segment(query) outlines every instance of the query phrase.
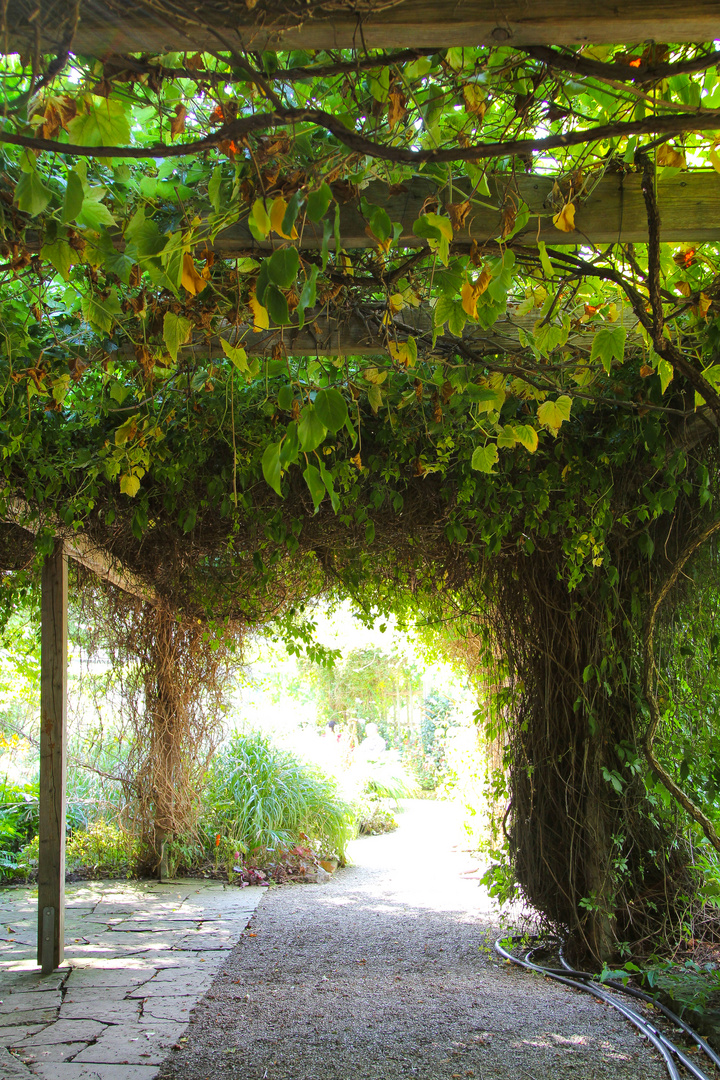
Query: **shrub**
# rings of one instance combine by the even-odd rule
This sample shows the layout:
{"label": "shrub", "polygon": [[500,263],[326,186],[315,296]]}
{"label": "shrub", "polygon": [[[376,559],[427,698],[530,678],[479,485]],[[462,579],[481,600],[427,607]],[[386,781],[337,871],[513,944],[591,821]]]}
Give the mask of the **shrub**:
{"label": "shrub", "polygon": [[136,842],[127,832],[114,823],[99,819],[86,829],[74,831],[66,845],[66,865],[69,870],[87,869],[104,873],[130,873],[138,854]]}
{"label": "shrub", "polygon": [[335,782],[314,767],[303,763],[291,753],[273,745],[267,737],[259,733],[234,735],[227,746],[217,755],[211,767],[204,801],[205,811],[202,826],[209,848],[213,850],[219,835],[225,847],[255,854],[291,848],[303,840],[314,841],[323,854],[335,854],[343,861],[346,845],[355,833],[352,808],[340,796]]}
{"label": "shrub", "polygon": [[362,835],[377,835],[397,829],[398,823],[392,811],[388,800],[370,798],[359,801],[355,807],[356,820],[358,832]]}

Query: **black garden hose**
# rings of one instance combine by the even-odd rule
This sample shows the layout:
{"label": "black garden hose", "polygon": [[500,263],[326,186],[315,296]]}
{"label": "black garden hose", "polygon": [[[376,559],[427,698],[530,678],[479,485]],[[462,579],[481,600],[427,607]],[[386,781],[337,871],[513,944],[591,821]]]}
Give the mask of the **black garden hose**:
{"label": "black garden hose", "polygon": [[[680,1075],[673,1059],[673,1054],[696,1080],[710,1080],[706,1073],[666,1036],[643,1016],[602,989],[591,973],[573,970],[560,956],[564,965],[562,969],[547,968],[529,959],[538,949],[531,949],[523,960],[504,949],[500,942],[508,939],[497,939],[494,947],[497,954],[510,962],[522,967],[539,972],[547,977],[578,990],[589,993],[617,1010],[631,1022],[657,1049],[664,1061],[670,1080],[680,1080]],[[715,1065],[720,1066],[720,1058],[705,1041],[682,1020],[664,1006],[660,1006],[651,996],[613,981],[602,985],[609,985],[612,990],[638,997],[655,1005],[674,1023],[693,1039]],[[527,941],[526,936],[509,939],[514,943]]]}

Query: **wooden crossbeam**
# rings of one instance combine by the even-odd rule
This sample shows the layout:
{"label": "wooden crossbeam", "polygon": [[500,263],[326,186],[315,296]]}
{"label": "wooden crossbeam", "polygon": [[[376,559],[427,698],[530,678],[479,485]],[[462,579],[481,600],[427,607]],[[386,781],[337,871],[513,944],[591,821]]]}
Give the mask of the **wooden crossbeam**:
{"label": "wooden crossbeam", "polygon": [[16,498],[10,501],[7,508],[6,519],[33,534],[37,533],[41,523],[56,531],[57,537],[63,537],[65,556],[90,570],[99,578],[146,602],[155,605],[160,604],[160,599],[156,591],[137,575],[128,569],[106,549],[97,544],[81,532],[67,536],[63,535],[68,532],[57,519],[38,521],[33,519],[29,505],[24,500]]}
{"label": "wooden crossbeam", "polygon": [[[646,243],[648,238],[646,211],[638,174],[623,176],[614,172],[588,185],[576,203],[575,230],[565,233],[555,227],[551,218],[570,195],[570,189],[553,193],[554,179],[545,176],[495,177],[489,183],[491,195],[472,203],[464,226],[454,234],[455,250],[468,250],[474,240],[479,244],[495,241],[501,234],[504,212],[526,204],[531,214],[526,225],[512,240],[529,247],[543,241],[550,246],[601,245],[617,242]],[[720,239],[720,175],[713,169],[659,177],[658,200],[662,224],[662,241],[699,243]],[[386,184],[372,181],[357,197],[340,205],[340,232],[344,249],[372,248],[378,242],[368,233],[360,208],[360,194],[370,203],[384,207],[392,221],[402,224],[397,246],[416,249],[427,244],[413,233],[413,225],[429,200],[437,199],[437,187],[419,176],[403,187],[407,189],[390,195]],[[240,221],[219,233],[211,247],[225,258],[278,244],[277,236],[265,245],[255,242],[245,221]],[[298,246],[308,250],[318,250],[322,245],[323,228],[305,219]],[[440,211],[448,202],[461,203],[471,191],[467,183],[461,181],[440,193]]]}
{"label": "wooden crossbeam", "polygon": [[[268,357],[279,349],[288,356],[387,356],[389,342],[401,342],[413,335],[421,347],[430,346],[432,338],[432,313],[428,307],[413,308],[409,307],[398,313],[390,327],[381,327],[382,310],[377,310],[366,320],[355,314],[343,317],[331,317],[323,313],[309,316],[303,329],[288,327],[254,333],[250,328],[230,329],[222,336],[232,343],[242,345],[250,357]],[[513,352],[520,348],[519,331],[531,332],[538,319],[538,312],[517,316],[510,307],[508,314],[487,329],[472,323],[466,324],[461,341],[465,347],[478,355]],[[222,359],[224,355],[219,336],[209,339],[198,339],[189,347],[198,358]],[[568,347],[589,354],[595,332],[579,330],[572,333],[568,339]],[[449,335],[441,335],[437,342],[437,353],[444,353],[457,347],[460,340]],[[628,316],[625,324],[631,335],[636,324],[634,318]]]}
{"label": "wooden crossbeam", "polygon": [[[473,200],[464,225],[454,234],[452,251],[459,254],[469,251],[473,243],[492,244],[502,235],[504,212],[527,205],[530,215],[525,226],[508,242],[513,246],[534,247],[541,241],[552,247],[648,242],[647,217],[639,176],[613,173],[587,185],[587,190],[576,199],[575,230],[565,233],[555,227],[551,218],[570,195],[569,184],[559,195],[553,191],[554,179],[544,176],[496,177],[489,179],[490,196]],[[391,195],[386,184],[374,180],[355,197],[339,204],[341,243],[345,250],[370,249],[378,243],[370,234],[359,204],[362,197],[386,210],[392,221],[402,226],[395,248],[420,249],[428,243],[413,232],[413,225],[422,211],[435,209],[447,214],[447,203],[460,203],[472,192],[464,179],[441,191],[422,177],[417,177]],[[658,201],[661,217],[661,239],[666,242],[700,242],[720,240],[720,176],[714,169],[672,174],[658,178]],[[258,242],[249,231],[246,216],[220,232],[213,240],[199,240],[197,255],[209,249],[221,258],[234,258],[275,249],[283,241],[273,233],[266,242]],[[299,217],[297,246],[304,251],[320,251],[323,240],[323,226]],[[42,234],[29,230],[25,237],[30,250],[40,251]],[[113,237],[117,250],[124,250],[125,242],[119,232]],[[330,250],[336,246],[331,236]]]}
{"label": "wooden crossbeam", "polygon": [[[186,51],[236,49],[267,50],[418,47],[425,48],[477,45],[511,45],[664,42],[712,41],[718,34],[717,0],[622,0],[504,0],[501,4],[478,0],[443,3],[432,0],[406,0],[393,4],[369,0],[347,5],[347,10],[313,14],[319,5],[298,0],[282,4],[261,0],[254,6],[242,0],[186,5],[186,15],[179,4],[164,12],[162,3],[127,2],[123,0],[81,0],[79,22],[72,41],[76,52],[97,56],[127,52],[161,53],[169,50]],[[67,48],[67,36],[76,6],[55,0],[8,0],[5,11],[3,48],[33,55],[37,46],[49,53]]]}

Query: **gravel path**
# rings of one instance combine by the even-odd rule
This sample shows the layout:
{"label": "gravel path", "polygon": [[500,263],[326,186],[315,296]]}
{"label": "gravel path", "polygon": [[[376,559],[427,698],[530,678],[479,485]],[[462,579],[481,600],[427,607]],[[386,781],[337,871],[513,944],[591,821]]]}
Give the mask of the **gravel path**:
{"label": "gravel path", "polygon": [[405,1080],[414,1077],[438,1080],[472,1077],[487,1080],[659,1080],[667,1074],[653,1052],[619,1015],[588,997],[498,961],[489,948],[498,933],[462,845],[453,808],[443,803],[417,802],[409,805],[397,833],[356,841],[352,851],[353,865],[337,872],[329,884],[287,886],[269,891],[210,991],[194,1011],[183,1047],[173,1051],[159,1072],[164,1080]]}

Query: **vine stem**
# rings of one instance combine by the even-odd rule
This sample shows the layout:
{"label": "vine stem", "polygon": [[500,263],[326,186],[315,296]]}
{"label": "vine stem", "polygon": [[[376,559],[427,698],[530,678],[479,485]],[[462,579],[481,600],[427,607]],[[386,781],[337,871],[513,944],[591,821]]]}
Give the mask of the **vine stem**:
{"label": "vine stem", "polygon": [[665,137],[689,131],[717,128],[720,123],[720,109],[703,109],[691,115],[654,117],[595,126],[536,139],[518,139],[415,151],[408,148],[381,144],[347,128],[341,119],[323,110],[307,108],[287,108],[263,112],[230,121],[213,133],[194,142],[169,145],[161,143],[144,147],[132,146],[103,146],[89,147],[0,131],[0,142],[35,150],[98,158],[120,157],[133,159],[178,157],[211,149],[228,140],[239,142],[259,131],[306,122],[325,129],[353,152],[396,163],[419,164],[430,162],[472,161],[542,152],[623,136],[640,135],[661,135]]}
{"label": "vine stem", "polygon": [[653,742],[660,720],[659,708],[653,685],[655,675],[657,671],[653,647],[657,614],[663,602],[675,584],[683,568],[692,555],[715,533],[720,529],[720,519],[716,519],[694,535],[685,547],[652,601],[645,626],[643,644],[644,663],[643,674],[643,689],[651,718],[643,740],[644,753],[652,769],[665,787],[679,804],[700,827],[714,848],[720,853],[720,838],[711,821],[678,785],[660,763],[653,750]]}

